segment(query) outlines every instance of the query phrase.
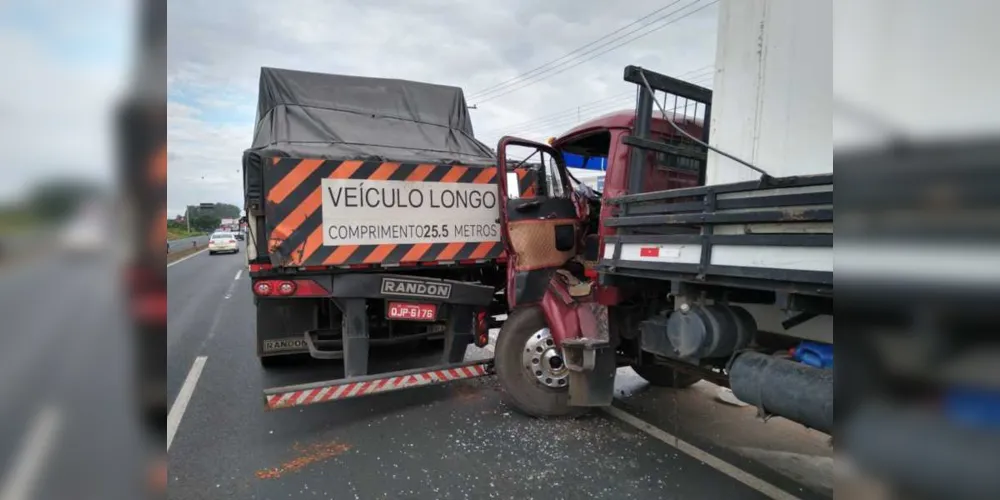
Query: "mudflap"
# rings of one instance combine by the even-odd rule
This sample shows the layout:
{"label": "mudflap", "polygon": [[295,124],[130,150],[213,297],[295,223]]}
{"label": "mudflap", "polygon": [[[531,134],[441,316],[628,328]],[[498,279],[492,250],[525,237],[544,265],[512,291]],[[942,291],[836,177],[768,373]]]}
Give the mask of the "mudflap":
{"label": "mudflap", "polygon": [[256,308],[256,333],[257,355],[261,357],[304,353],[308,352],[308,347],[302,336],[302,332],[317,329],[316,315],[317,301],[297,299],[295,300],[267,299],[258,301]]}
{"label": "mudflap", "polygon": [[565,364],[569,372],[569,402],[570,406],[589,407],[610,406],[613,400],[615,375],[617,368],[616,354],[610,338],[607,307],[592,301],[592,295],[576,296],[570,292],[573,282],[555,277],[551,280],[542,302],[542,308],[546,315],[547,321],[555,336],[560,338]]}
{"label": "mudflap", "polygon": [[617,363],[615,351],[610,342],[607,318],[607,308],[597,303],[585,303],[576,308],[578,320],[581,328],[581,337],[562,341],[566,365],[569,371],[569,404],[573,406],[590,407],[610,406],[613,400],[615,375],[617,368]]}
{"label": "mudflap", "polygon": [[296,407],[341,400],[406,389],[441,384],[457,380],[476,378],[494,374],[493,359],[486,359],[456,364],[443,365],[365,376],[344,378],[306,384],[273,388],[264,390],[264,402],[268,410]]}

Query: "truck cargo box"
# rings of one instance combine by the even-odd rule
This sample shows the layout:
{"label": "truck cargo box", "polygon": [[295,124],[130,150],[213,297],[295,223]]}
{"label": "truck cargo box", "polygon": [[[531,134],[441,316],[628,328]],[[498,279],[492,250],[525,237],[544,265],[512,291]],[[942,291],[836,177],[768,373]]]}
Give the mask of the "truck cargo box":
{"label": "truck cargo box", "polygon": [[[410,81],[322,74],[262,67],[254,139],[243,157],[247,213],[253,231],[249,259],[266,259],[273,266],[291,267],[324,266],[392,265],[494,259],[502,255],[498,218],[495,158],[493,151],[475,138],[461,88]],[[526,195],[536,177],[529,169],[517,172]]]}

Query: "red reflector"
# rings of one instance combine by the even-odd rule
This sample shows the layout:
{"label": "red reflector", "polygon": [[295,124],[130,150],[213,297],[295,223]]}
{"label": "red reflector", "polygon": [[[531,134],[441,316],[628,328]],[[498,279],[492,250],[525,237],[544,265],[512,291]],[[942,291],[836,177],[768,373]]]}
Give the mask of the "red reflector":
{"label": "red reflector", "polygon": [[481,310],[477,312],[476,319],[475,345],[480,348],[486,346],[489,341],[487,322],[487,314],[486,310]]}
{"label": "red reflector", "polygon": [[312,280],[295,280],[295,296],[326,296],[330,294],[326,290],[316,282]]}
{"label": "red reflector", "polygon": [[640,257],[659,257],[659,247],[640,247]]}
{"label": "red reflector", "polygon": [[249,268],[250,272],[256,272],[273,269],[272,268],[271,264],[260,264],[250,263]]}
{"label": "red reflector", "polygon": [[437,304],[423,304],[399,302],[388,302],[386,313],[388,319],[394,319],[418,321],[432,321],[436,320],[437,314]]}

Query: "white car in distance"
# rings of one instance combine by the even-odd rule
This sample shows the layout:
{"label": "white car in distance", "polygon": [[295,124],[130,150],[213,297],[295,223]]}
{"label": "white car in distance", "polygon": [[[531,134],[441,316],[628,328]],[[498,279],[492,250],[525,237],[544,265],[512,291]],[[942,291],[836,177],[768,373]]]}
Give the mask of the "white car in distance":
{"label": "white car in distance", "polygon": [[209,254],[213,255],[220,252],[228,252],[239,253],[239,244],[233,233],[227,232],[217,232],[212,234],[209,240]]}

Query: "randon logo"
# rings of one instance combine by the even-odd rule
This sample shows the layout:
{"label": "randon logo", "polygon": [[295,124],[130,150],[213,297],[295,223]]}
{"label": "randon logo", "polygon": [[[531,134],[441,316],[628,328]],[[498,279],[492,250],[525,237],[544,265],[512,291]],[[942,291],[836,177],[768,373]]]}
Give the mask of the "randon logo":
{"label": "randon logo", "polygon": [[452,285],[447,283],[421,281],[391,278],[383,278],[381,290],[382,295],[413,296],[441,299],[446,299],[450,298]]}

